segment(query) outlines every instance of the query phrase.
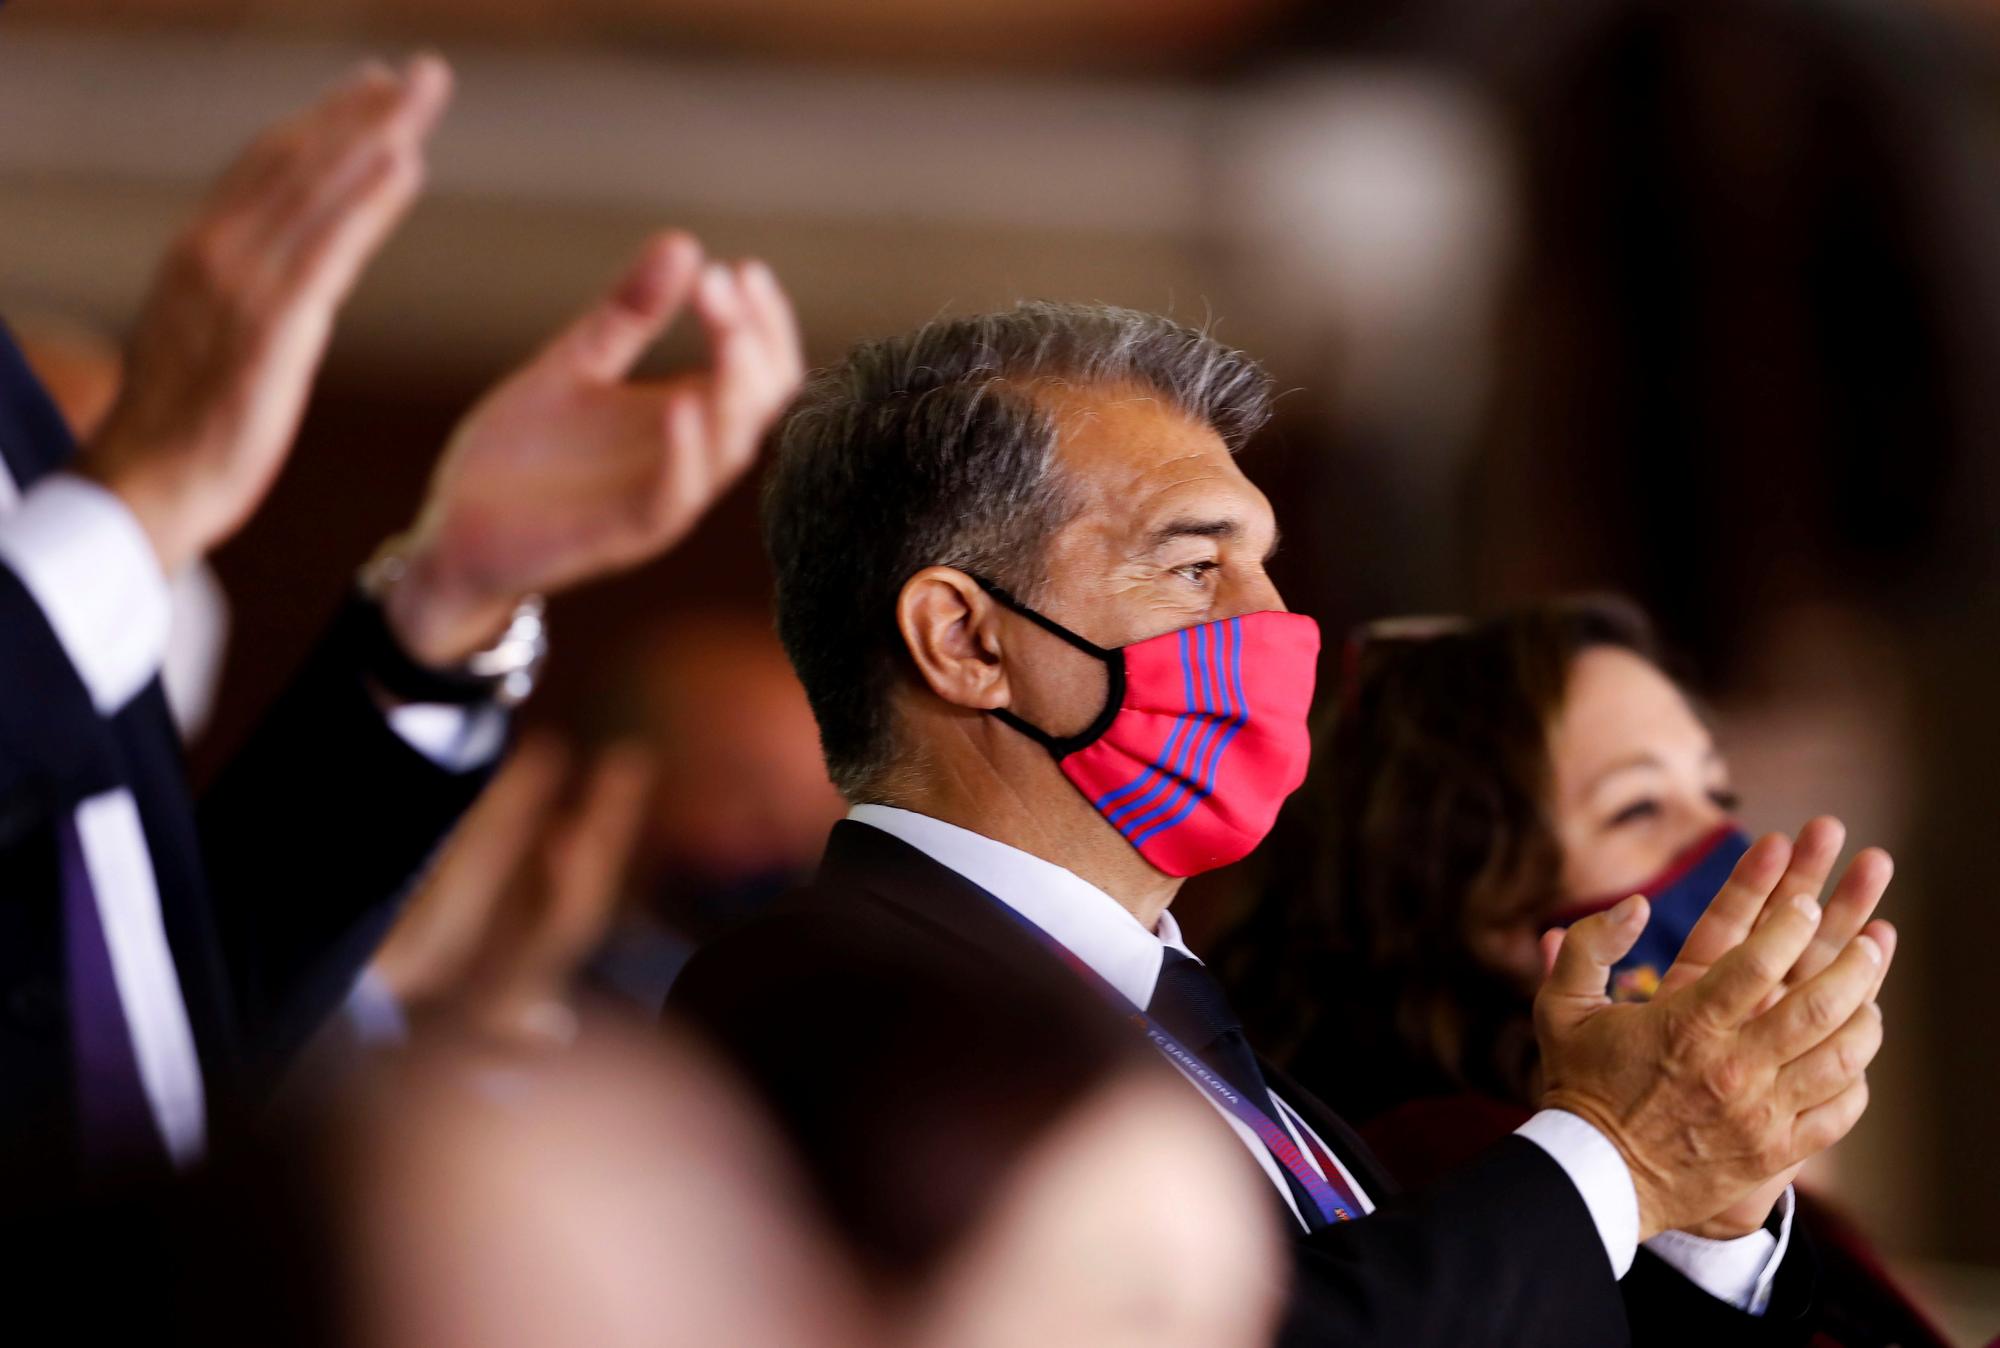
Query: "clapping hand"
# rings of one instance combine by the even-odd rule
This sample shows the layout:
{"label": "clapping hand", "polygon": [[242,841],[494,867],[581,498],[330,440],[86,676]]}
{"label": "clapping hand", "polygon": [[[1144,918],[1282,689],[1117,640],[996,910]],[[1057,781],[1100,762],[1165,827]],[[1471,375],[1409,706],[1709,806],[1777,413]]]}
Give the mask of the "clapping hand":
{"label": "clapping hand", "polygon": [[653,763],[633,744],[612,745],[590,761],[572,803],[561,801],[574,766],[569,749],[547,734],[529,734],[459,826],[373,959],[372,969],[406,1013],[456,1018],[496,1042],[519,1045],[566,1038],[575,1015],[570,1005],[575,977],[609,929],[650,796]]}
{"label": "clapping hand", "polygon": [[165,571],[172,574],[237,531],[261,502],[289,452],[338,310],[366,265],[415,199],[423,177],[423,147],[450,95],[450,73],[441,61],[423,56],[399,74],[372,62],[307,110],[263,133],[228,170],[162,264],[135,330],[125,388],[101,431],[82,451],[80,468],[121,496],[145,531]]}
{"label": "clapping hand", "polygon": [[1881,1018],[1874,1001],[1895,950],[1893,928],[1868,920],[1888,881],[1887,857],[1871,850],[1856,858],[1823,915],[1817,897],[1843,841],[1837,823],[1815,820],[1796,846],[1778,834],[1761,840],[1746,854],[1694,932],[1654,999],[1642,1005],[1613,1005],[1606,995],[1609,971],[1644,929],[1648,907],[1640,896],[1575,925],[1563,937],[1535,1010],[1550,1107],[1569,1110],[1595,1125],[1624,1155],[1638,1193],[1642,1238],[1672,1227],[1713,1235],[1737,1235],[1759,1200],[1764,1207],[1800,1163],[1845,1135],[1867,1107],[1866,1067],[1882,1043]]}
{"label": "clapping hand", "polygon": [[[387,617],[409,654],[432,665],[454,663],[492,638],[523,595],[551,592],[643,563],[674,545],[749,467],[762,436],[789,400],[804,374],[799,338],[789,303],[763,263],[705,264],[699,244],[683,233],[654,238],[611,292],[481,400],[455,430],[407,543],[406,571],[387,600]],[[708,364],[658,381],[632,381],[633,367],[684,307],[692,307],[706,334]]]}

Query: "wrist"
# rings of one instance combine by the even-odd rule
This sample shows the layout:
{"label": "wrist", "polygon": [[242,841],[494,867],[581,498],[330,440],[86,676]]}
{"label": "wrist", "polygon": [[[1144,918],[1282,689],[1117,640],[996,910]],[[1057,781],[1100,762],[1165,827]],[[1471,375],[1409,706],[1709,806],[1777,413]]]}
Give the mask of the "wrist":
{"label": "wrist", "polygon": [[495,642],[507,629],[525,596],[485,594],[453,577],[431,549],[420,544],[397,555],[398,573],[381,595],[384,620],[401,649],[416,663],[434,668],[452,668]]}
{"label": "wrist", "polygon": [[106,464],[98,454],[82,455],[74,471],[117,497],[134,519],[151,547],[163,575],[175,576],[208,550],[186,504],[187,493],[162,480],[162,473],[145,471],[142,465],[122,466],[114,459]]}
{"label": "wrist", "polygon": [[1544,1092],[1541,1108],[1559,1110],[1575,1115],[1593,1128],[1610,1144],[1624,1164],[1632,1186],[1637,1210],[1637,1240],[1641,1244],[1674,1225],[1665,1215],[1670,1210],[1667,1195],[1670,1191],[1658,1182],[1658,1178],[1635,1152],[1610,1112],[1586,1095],[1562,1089],[1551,1089]]}
{"label": "wrist", "polygon": [[1686,1224],[1678,1228],[1689,1235],[1715,1241],[1731,1241],[1753,1234],[1758,1231],[1770,1229],[1772,1219],[1783,1197],[1783,1189],[1767,1200],[1761,1195],[1757,1195],[1726,1210],[1703,1222]]}

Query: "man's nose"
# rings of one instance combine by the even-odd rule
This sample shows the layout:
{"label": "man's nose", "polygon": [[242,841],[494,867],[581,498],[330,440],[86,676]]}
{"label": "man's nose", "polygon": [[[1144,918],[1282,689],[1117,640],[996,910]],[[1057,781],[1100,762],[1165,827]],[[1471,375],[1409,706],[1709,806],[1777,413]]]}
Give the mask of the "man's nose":
{"label": "man's nose", "polygon": [[1216,616],[1221,617],[1235,617],[1254,612],[1276,611],[1283,612],[1289,611],[1277,588],[1264,571],[1260,568],[1252,574],[1235,580],[1224,595]]}

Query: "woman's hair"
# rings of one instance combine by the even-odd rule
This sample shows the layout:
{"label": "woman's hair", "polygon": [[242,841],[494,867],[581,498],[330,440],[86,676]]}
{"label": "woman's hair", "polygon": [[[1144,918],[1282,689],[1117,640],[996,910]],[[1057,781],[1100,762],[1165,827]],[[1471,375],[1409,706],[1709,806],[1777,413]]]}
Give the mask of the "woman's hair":
{"label": "woman's hair", "polygon": [[1477,961],[1467,944],[1467,911],[1495,911],[1555,888],[1562,861],[1549,810],[1548,726],[1563,704],[1574,659],[1586,649],[1614,645],[1657,660],[1650,624],[1635,606],[1614,598],[1582,596],[1535,603],[1486,621],[1420,632],[1361,629],[1349,642],[1343,686],[1316,728],[1313,775],[1287,808],[1272,843],[1256,912],[1234,943],[1231,973],[1255,999],[1245,1011],[1281,1056],[1312,1038],[1340,1043],[1350,1068],[1340,1077],[1379,1098],[1337,1100],[1335,1105],[1364,1116],[1410,1096],[1471,1088],[1514,1098],[1529,1097],[1536,1054],[1521,989]]}

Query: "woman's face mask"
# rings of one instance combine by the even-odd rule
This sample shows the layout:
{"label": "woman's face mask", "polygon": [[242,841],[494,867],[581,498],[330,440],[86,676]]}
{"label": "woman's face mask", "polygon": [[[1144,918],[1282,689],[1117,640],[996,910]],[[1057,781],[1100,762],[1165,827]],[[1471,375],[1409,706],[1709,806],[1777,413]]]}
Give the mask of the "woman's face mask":
{"label": "woman's face mask", "polygon": [[1594,913],[1610,909],[1632,893],[1645,894],[1652,909],[1646,928],[1630,952],[1612,968],[1611,991],[1615,1001],[1649,1000],[1694,926],[1718,894],[1753,840],[1733,821],[1723,823],[1675,858],[1664,871],[1630,890],[1565,907],[1547,920],[1546,929],[1564,927]]}
{"label": "woman's face mask", "polygon": [[1019,602],[998,586],[978,580],[993,597],[1104,664],[1110,680],[1105,705],[1089,726],[1075,736],[1056,737],[1002,707],[992,714],[1049,749],[1065,775],[1111,825],[1158,870],[1184,878],[1242,859],[1268,835],[1283,801],[1304,781],[1310,753],[1308,721],[1320,643],[1318,624],[1303,615],[1268,610],[1205,623],[1107,650]]}

